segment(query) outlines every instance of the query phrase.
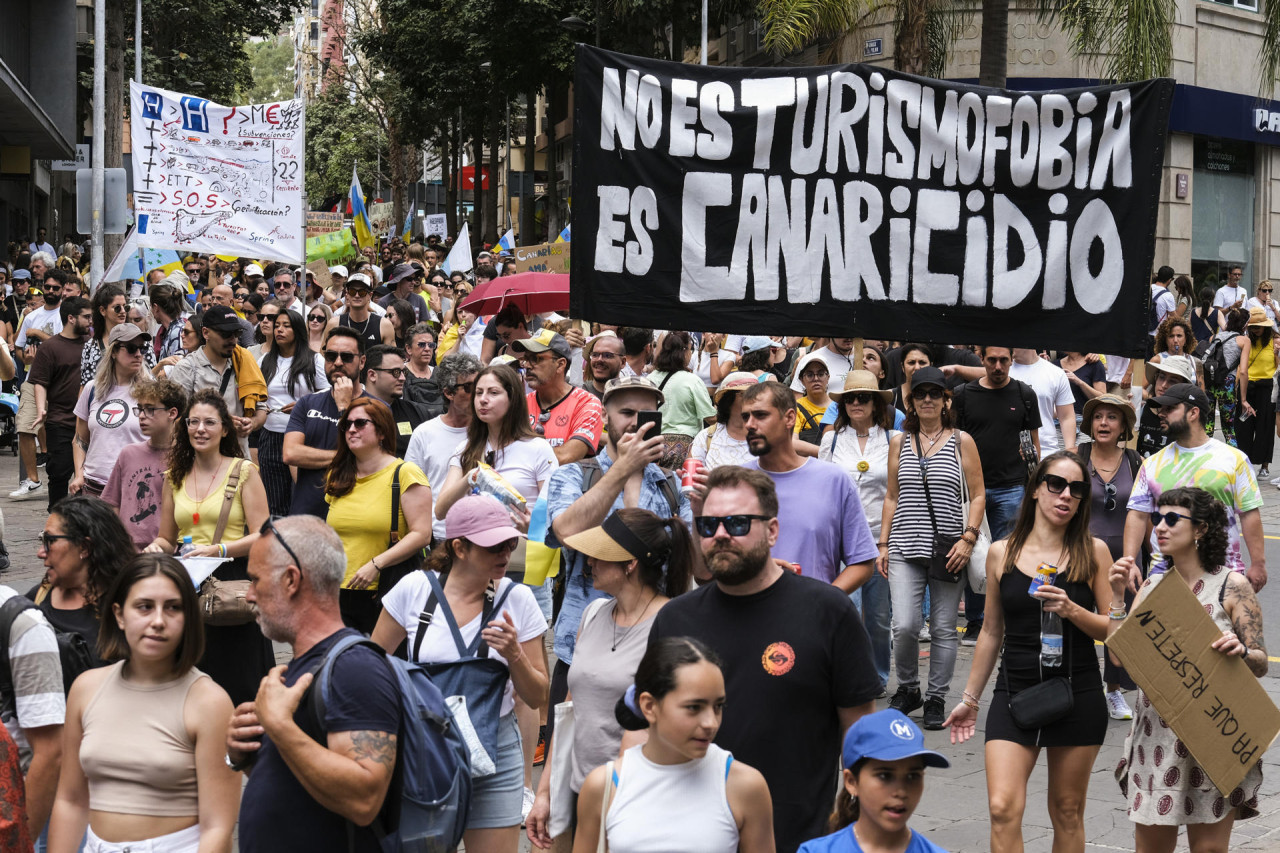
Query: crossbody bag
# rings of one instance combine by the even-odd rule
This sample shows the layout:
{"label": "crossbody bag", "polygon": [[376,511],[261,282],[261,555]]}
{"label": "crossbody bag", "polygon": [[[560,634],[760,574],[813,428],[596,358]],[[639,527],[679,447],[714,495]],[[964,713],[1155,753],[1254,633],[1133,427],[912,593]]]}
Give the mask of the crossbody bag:
{"label": "crossbody bag", "polygon": [[[926,501],[926,507],[929,514],[933,530],[932,545],[928,570],[928,578],[951,583],[958,583],[962,576],[962,572],[952,572],[947,569],[948,556],[951,549],[962,536],[945,534],[940,532],[932,501],[928,478],[928,465],[918,434],[913,434]],[[963,469],[960,475],[963,479]]]}

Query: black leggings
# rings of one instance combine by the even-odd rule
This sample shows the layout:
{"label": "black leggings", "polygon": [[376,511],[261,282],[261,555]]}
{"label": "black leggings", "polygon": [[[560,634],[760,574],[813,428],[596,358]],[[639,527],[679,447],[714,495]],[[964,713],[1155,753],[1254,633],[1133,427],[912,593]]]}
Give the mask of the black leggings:
{"label": "black leggings", "polygon": [[1246,419],[1238,420],[1236,430],[1238,448],[1248,456],[1251,463],[1264,466],[1269,465],[1273,454],[1276,425],[1275,420],[1275,405],[1270,401],[1274,379],[1249,381],[1246,397],[1247,402],[1254,408],[1256,414]]}

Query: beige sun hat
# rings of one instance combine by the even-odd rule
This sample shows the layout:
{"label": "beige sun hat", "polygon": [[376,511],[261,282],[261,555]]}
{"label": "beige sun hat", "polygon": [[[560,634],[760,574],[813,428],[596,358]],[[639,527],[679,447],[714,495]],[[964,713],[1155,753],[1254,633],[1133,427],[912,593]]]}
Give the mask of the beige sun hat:
{"label": "beige sun hat", "polygon": [[847,393],[862,392],[869,392],[877,394],[887,403],[891,403],[893,399],[893,392],[889,390],[883,390],[879,388],[877,381],[873,374],[865,370],[853,370],[846,374],[844,385],[842,389],[828,392],[830,397],[839,400]]}

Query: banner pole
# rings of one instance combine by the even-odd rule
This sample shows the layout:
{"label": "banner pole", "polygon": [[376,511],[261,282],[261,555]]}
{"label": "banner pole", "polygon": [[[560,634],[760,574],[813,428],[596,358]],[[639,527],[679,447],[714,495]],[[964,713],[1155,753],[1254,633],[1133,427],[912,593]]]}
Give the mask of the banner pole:
{"label": "banner pole", "polygon": [[863,360],[864,338],[858,337],[854,339],[853,347],[854,359],[854,365],[853,369],[862,370],[864,362]]}

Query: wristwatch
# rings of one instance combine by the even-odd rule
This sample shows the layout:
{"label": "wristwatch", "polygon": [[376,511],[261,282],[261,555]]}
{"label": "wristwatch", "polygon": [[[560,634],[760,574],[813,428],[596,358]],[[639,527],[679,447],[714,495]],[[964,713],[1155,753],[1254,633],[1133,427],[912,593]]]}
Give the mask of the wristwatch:
{"label": "wristwatch", "polygon": [[228,752],[224,756],[224,760],[227,767],[234,772],[240,772],[246,769],[252,765],[256,756],[254,753],[250,753],[241,763],[234,762]]}

